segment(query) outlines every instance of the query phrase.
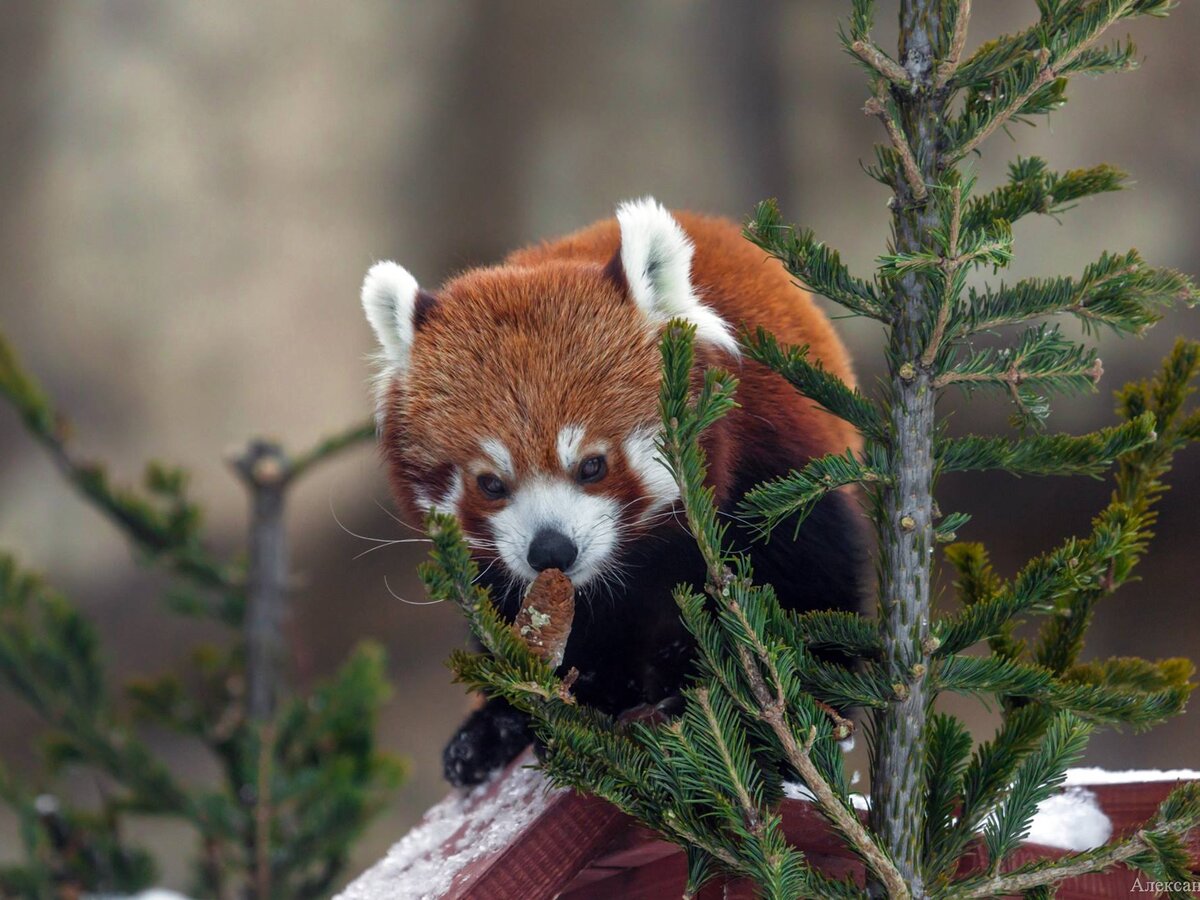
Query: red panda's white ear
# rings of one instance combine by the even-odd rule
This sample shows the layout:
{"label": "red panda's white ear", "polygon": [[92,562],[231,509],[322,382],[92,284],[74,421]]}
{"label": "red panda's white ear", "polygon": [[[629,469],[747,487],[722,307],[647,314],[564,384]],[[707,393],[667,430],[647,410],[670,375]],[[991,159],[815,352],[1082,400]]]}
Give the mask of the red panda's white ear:
{"label": "red panda's white ear", "polygon": [[652,323],[665,323],[674,318],[683,318],[695,325],[697,340],[716,345],[736,355],[739,347],[729,327],[714,310],[700,302],[691,284],[691,265],[694,248],[692,242],[669,211],[651,197],[621,203],[616,212],[621,240],[619,255],[626,283],[634,301]]}
{"label": "red panda's white ear", "polygon": [[392,262],[378,262],[368,271],[362,287],[361,298],[366,316],[379,342],[384,366],[390,373],[403,372],[408,366],[415,330],[418,302],[421,293],[415,279],[407,270]]}

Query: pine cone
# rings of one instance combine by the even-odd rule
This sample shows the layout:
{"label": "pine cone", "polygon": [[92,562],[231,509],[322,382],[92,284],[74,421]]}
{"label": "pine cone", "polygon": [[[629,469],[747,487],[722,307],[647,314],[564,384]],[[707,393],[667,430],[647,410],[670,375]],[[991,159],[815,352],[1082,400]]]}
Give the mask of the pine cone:
{"label": "pine cone", "polygon": [[568,577],[558,569],[546,569],[539,574],[527,591],[513,626],[521,638],[534,653],[555,668],[561,665],[567,641],[571,630],[574,613],[574,589]]}

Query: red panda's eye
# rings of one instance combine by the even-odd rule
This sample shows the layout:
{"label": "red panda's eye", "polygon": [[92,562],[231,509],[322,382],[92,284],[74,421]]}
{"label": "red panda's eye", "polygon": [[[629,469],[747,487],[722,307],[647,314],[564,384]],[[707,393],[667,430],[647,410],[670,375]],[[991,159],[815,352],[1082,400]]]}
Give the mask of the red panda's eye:
{"label": "red panda's eye", "polygon": [[478,476],[477,482],[480,489],[489,499],[498,499],[503,498],[508,493],[505,485],[499,478],[494,475],[488,474]]}
{"label": "red panda's eye", "polygon": [[580,482],[587,483],[598,481],[603,478],[607,470],[606,460],[604,456],[594,456],[586,459],[580,464],[577,477]]}

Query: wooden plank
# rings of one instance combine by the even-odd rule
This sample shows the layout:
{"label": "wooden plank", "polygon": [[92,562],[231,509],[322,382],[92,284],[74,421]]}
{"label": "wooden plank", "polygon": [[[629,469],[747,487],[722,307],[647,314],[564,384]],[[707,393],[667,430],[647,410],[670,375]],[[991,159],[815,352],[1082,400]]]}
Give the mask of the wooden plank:
{"label": "wooden plank", "polygon": [[[641,826],[633,825],[617,833],[609,846],[563,890],[563,900],[658,900],[680,896],[687,878],[683,852]],[[802,848],[814,867],[831,878],[850,878],[860,885],[865,883],[864,865],[846,849],[839,837],[810,802],[785,800],[781,807],[784,831],[791,843]],[[1098,804],[1112,822],[1114,837],[1126,835],[1146,822],[1178,782],[1147,782],[1126,784],[1081,785],[1095,794]],[[1128,898],[1136,886],[1136,875],[1122,866],[1106,871],[1064,881],[1058,895],[1061,900],[1104,900],[1108,898]],[[701,892],[697,900],[722,900],[754,896],[752,886],[743,879],[714,881]],[[1066,851],[1034,844],[1024,844],[1013,854],[1010,867],[1038,859],[1062,857]],[[985,860],[977,843],[960,868],[964,874],[980,868]],[[1195,862],[1200,865],[1200,836],[1194,836],[1190,844]]]}
{"label": "wooden plank", "polygon": [[[347,888],[340,900],[410,900],[434,896],[451,900],[608,900],[656,900],[679,897],[687,879],[684,853],[602,800],[563,790],[551,791],[542,775],[530,768],[534,758],[527,751],[491,784],[467,793],[453,794],[428,812],[425,819],[379,863]],[[827,876],[865,883],[865,869],[810,802],[788,799],[781,805],[782,825],[788,840],[802,849],[813,866]],[[1112,823],[1114,838],[1130,833],[1148,820],[1177,782],[1087,785]],[[1122,867],[1103,874],[1083,876],[1064,883],[1058,895],[1063,900],[1080,900],[1127,897],[1135,890],[1135,875]],[[701,892],[698,900],[730,900],[754,897],[752,886],[744,879],[714,881]],[[1010,865],[1064,855],[1062,850],[1026,843],[1015,853]],[[963,874],[980,869],[985,859],[978,842],[959,868]],[[1191,843],[1194,859],[1200,864],[1199,838]]]}

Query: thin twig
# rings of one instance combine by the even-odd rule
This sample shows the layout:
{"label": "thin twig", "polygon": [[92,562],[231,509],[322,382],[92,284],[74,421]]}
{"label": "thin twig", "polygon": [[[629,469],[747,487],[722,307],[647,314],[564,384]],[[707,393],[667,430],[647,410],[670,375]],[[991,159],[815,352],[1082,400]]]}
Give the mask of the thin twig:
{"label": "thin twig", "polygon": [[344,450],[373,439],[376,434],[376,427],[373,420],[356,424],[323,439],[311,448],[291,457],[288,474],[289,480],[295,480],[303,475],[313,466],[329,459]]}
{"label": "thin twig", "polygon": [[884,95],[868,98],[863,111],[868,115],[879,118],[888,134],[891,143],[900,158],[906,181],[915,200],[922,201],[926,199],[928,190],[912,150],[902,131],[888,110]]}
{"label": "thin twig", "polygon": [[860,59],[865,62],[880,75],[899,87],[906,89],[911,89],[912,83],[906,70],[896,62],[869,39],[859,39],[850,44],[850,50]]}
{"label": "thin twig", "polygon": [[936,90],[943,88],[957,69],[965,47],[972,0],[959,0],[955,21],[955,28],[947,55],[939,64],[936,70],[934,86]]}
{"label": "thin twig", "polygon": [[962,261],[958,254],[958,249],[961,225],[961,214],[962,198],[961,185],[955,184],[952,191],[952,205],[950,229],[947,251],[947,256],[943,261],[945,284],[933,331],[928,344],[921,358],[921,363],[927,370],[935,361],[946,330],[953,294],[953,285],[954,277]]}

